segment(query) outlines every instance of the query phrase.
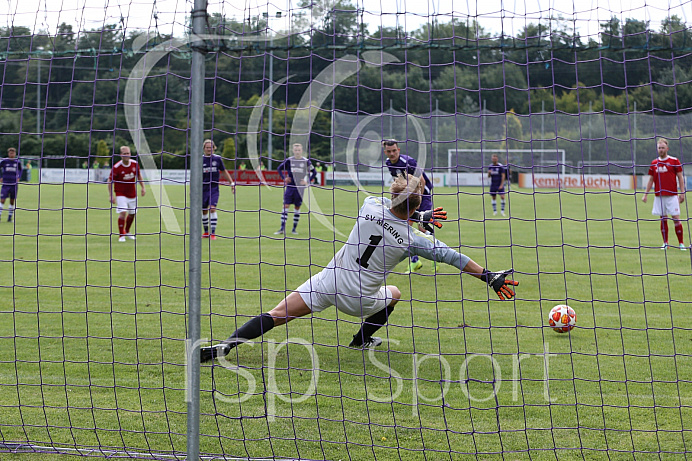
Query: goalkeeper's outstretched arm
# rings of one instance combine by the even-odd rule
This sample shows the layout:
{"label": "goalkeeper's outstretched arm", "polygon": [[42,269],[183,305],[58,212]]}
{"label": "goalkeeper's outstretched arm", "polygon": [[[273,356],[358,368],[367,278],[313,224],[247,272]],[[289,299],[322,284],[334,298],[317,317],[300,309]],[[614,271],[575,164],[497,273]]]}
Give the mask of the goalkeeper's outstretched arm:
{"label": "goalkeeper's outstretched arm", "polygon": [[498,295],[501,300],[514,298],[515,293],[511,287],[519,285],[517,281],[505,279],[514,270],[512,269],[496,272],[492,272],[485,269],[467,256],[451,248],[443,242],[436,239],[432,236],[414,232],[414,237],[413,244],[408,248],[411,255],[415,254],[421,257],[438,262],[443,262],[458,268],[462,273],[467,273],[486,282]]}

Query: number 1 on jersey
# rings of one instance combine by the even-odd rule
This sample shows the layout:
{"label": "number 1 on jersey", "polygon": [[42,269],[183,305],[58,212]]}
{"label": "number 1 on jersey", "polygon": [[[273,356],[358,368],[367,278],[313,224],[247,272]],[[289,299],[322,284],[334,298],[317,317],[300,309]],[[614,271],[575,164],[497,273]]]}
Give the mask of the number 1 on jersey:
{"label": "number 1 on jersey", "polygon": [[383,237],[382,235],[371,235],[369,238],[370,243],[363,253],[361,257],[356,258],[356,262],[360,264],[363,268],[368,268],[368,262],[378,244],[379,244]]}

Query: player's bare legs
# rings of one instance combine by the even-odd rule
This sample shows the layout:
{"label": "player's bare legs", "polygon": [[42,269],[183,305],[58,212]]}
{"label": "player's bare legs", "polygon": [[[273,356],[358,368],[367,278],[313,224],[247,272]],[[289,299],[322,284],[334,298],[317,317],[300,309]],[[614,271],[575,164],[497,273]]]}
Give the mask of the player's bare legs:
{"label": "player's bare legs", "polygon": [[389,317],[401,297],[401,291],[395,286],[389,285],[385,287],[392,293],[392,299],[388,305],[383,309],[365,319],[359,331],[353,337],[353,339],[349,345],[351,347],[367,349],[379,346],[382,342],[382,338],[371,336],[387,323]]}
{"label": "player's bare legs", "polygon": [[278,326],[283,325],[296,318],[310,314],[311,310],[306,304],[298,292],[292,292],[272,310],[268,314],[274,319],[274,326]]}

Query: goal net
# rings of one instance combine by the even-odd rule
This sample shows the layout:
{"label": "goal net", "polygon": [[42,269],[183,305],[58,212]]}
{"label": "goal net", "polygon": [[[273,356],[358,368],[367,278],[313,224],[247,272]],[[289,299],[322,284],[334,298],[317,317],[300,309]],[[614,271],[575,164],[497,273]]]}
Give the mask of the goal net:
{"label": "goal net", "polygon": [[[0,10],[0,170],[0,459],[33,460],[40,453],[120,458],[185,459],[190,440],[197,441],[202,459],[501,459],[688,458],[692,444],[692,329],[687,321],[692,302],[689,200],[677,201],[679,218],[664,220],[653,214],[654,191],[642,200],[661,137],[666,139],[674,188],[689,188],[692,135],[692,2],[679,0],[654,5],[640,1],[583,6],[571,3],[365,2],[356,0],[276,2],[173,2],[8,0]],[[387,195],[393,178],[381,143],[396,140],[400,157],[413,159],[432,184],[432,205],[448,210],[448,218],[433,236],[491,271],[513,268],[517,297],[501,301],[489,285],[451,265],[407,258],[378,280],[402,297],[375,336],[383,340],[374,350],[348,346],[365,321],[333,307],[294,318],[275,317],[276,326],[218,359],[191,369],[188,354],[228,338],[236,329],[270,311],[341,254],[367,197]],[[486,182],[493,152],[508,169],[511,188],[492,196]],[[551,308],[565,303],[576,313],[576,328],[556,333]],[[187,344],[193,291],[201,307],[201,344]],[[301,150],[309,165],[289,182],[282,164]],[[361,236],[363,263],[381,247],[376,236]],[[201,168],[207,185],[201,196],[191,188],[191,170]],[[192,13],[204,15],[204,35],[191,34]],[[210,143],[190,145],[198,122]],[[200,425],[188,425],[188,404],[197,404]],[[196,78],[204,82],[203,104],[191,105],[199,88]],[[190,375],[200,376],[201,393],[188,389]],[[203,73],[191,63],[202,55]]]}

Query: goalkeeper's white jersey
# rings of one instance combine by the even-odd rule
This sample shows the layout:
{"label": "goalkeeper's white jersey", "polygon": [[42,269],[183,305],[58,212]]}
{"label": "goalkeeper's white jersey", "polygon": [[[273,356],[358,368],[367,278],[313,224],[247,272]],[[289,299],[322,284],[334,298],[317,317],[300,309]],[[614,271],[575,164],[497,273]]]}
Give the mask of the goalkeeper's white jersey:
{"label": "goalkeeper's white jersey", "polygon": [[359,213],[356,224],[350,234],[346,243],[329,264],[326,269],[336,268],[336,277],[340,287],[348,287],[354,291],[364,294],[376,293],[385,282],[388,273],[392,271],[399,262],[409,256],[408,248],[412,244],[414,231],[409,225],[407,220],[403,220],[397,217],[390,211],[391,202],[388,198],[376,197],[367,197]]}

